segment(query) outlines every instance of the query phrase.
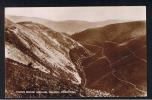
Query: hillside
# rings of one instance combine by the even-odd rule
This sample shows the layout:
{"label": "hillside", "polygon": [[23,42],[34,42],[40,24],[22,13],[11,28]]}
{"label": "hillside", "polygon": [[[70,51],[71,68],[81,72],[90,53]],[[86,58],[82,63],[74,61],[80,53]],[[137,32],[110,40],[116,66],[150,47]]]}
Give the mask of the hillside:
{"label": "hillside", "polygon": [[[143,36],[129,41],[121,44],[117,44],[112,42],[105,42],[101,50],[101,54],[97,53],[93,56],[85,58],[83,58],[83,61],[84,71],[86,74],[87,83],[85,87],[93,89],[98,89],[102,91],[105,91],[111,94],[118,96],[141,96],[146,95],[147,87],[147,66],[146,45],[145,36]],[[128,89],[124,92],[122,91],[127,88]]]}
{"label": "hillside", "polygon": [[[41,90],[42,89],[45,91],[47,89],[51,90],[52,88],[48,87],[43,88],[45,86],[49,86],[49,85],[54,87],[54,90],[58,90],[55,86],[55,85],[60,83],[61,85],[68,84],[72,85],[72,87],[70,88],[69,85],[65,85],[67,90],[68,89],[72,89],[75,93],[76,97],[81,95],[77,91],[83,89],[79,87],[84,85],[85,79],[82,73],[81,66],[79,66],[73,63],[70,58],[69,55],[70,50],[79,47],[86,54],[81,54],[81,56],[86,56],[89,54],[87,50],[81,45],[77,42],[68,37],[63,35],[48,28],[42,25],[35,23],[24,23],[16,24],[6,19],[5,22],[5,57],[7,74],[6,83],[7,84],[6,91],[6,97],[20,97],[20,95],[14,92],[17,91],[28,90],[28,88],[31,88],[33,84],[30,82],[34,81],[32,80],[37,80],[34,84],[36,84],[40,87],[36,88],[37,89]],[[47,79],[43,76],[46,76],[51,79],[47,81],[46,82]],[[20,80],[20,78],[25,78],[25,80]],[[34,75],[36,73],[35,77],[29,77]],[[27,98],[31,95],[26,95]],[[13,83],[10,86],[9,83]],[[22,94],[21,97],[25,97]],[[60,97],[64,96],[66,95],[60,95],[62,96]],[[40,73],[42,76],[39,76]],[[56,84],[53,83],[55,82]],[[78,87],[80,88],[75,88]],[[45,95],[44,98],[46,97]]]}
{"label": "hillside", "polygon": [[92,56],[81,58],[81,63],[84,67],[84,71],[86,75],[86,87],[90,89],[94,89],[104,91],[113,95],[118,96],[146,96],[147,94],[147,56],[146,35],[146,29],[145,22],[143,21],[134,21],[136,22],[121,23],[113,24],[98,28],[88,29],[79,33],[77,33],[71,36],[72,38],[80,43],[94,54]]}

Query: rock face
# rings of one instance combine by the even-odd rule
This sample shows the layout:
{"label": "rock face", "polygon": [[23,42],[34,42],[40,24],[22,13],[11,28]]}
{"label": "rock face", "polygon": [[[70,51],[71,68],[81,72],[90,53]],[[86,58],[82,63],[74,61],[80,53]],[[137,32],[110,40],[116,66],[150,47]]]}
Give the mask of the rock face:
{"label": "rock face", "polygon": [[86,82],[86,87],[90,89],[94,89],[104,91],[113,95],[118,96],[146,96],[147,94],[147,57],[146,50],[147,52],[146,45],[145,23],[143,22],[129,22],[131,23],[126,23],[110,25],[107,26],[99,29],[89,29],[87,30],[73,35],[72,38],[79,42],[93,53],[91,56],[84,58],[80,59],[82,63],[80,64],[84,66],[84,73],[85,71],[87,81]]}
{"label": "rock face", "polygon": [[[83,51],[87,52],[87,50],[81,45],[77,42],[70,38],[66,36],[56,32],[42,25],[35,23],[29,22],[25,22],[17,24],[14,23],[6,19],[5,22],[5,50],[6,72],[6,97],[36,97],[37,94],[27,95],[29,94],[23,95],[15,92],[18,91],[31,90],[35,91],[39,90],[50,91],[58,91],[60,88],[60,91],[69,90],[74,91],[74,93],[64,94],[61,93],[60,96],[69,96],[71,95],[76,96],[80,96],[81,93],[80,93],[82,85],[84,85],[85,79],[81,71],[82,71],[81,66],[79,66],[72,62],[72,61],[69,55],[70,50],[79,47]],[[49,94],[47,95],[40,95],[40,97],[45,97],[58,96],[60,95],[55,95]],[[71,53],[70,53],[70,55],[76,55]],[[87,55],[82,53],[81,55]],[[58,87],[60,86],[61,88]]]}
{"label": "rock face", "polygon": [[[37,69],[33,68],[29,68],[29,66],[25,65],[8,58],[5,59],[6,65],[6,98],[43,98],[60,97],[76,97],[80,96],[81,92],[79,86],[71,83],[68,81],[62,79],[58,77],[52,76],[52,75],[48,73],[44,73],[41,71]],[[62,93],[62,91],[73,91],[70,93]],[[31,93],[25,93],[26,90],[26,92],[30,91]],[[56,91],[58,92],[56,93],[52,93]],[[35,93],[32,93],[33,91]],[[40,92],[42,93],[39,93]]]}

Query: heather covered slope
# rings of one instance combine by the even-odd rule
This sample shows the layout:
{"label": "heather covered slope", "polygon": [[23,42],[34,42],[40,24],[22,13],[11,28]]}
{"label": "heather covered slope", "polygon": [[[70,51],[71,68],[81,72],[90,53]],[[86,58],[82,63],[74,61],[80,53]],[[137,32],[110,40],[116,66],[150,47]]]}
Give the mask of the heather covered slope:
{"label": "heather covered slope", "polygon": [[[75,92],[82,89],[80,88],[84,85],[85,79],[82,73],[83,73],[80,66],[74,64],[69,56],[69,53],[71,49],[78,47],[80,48],[88,54],[86,49],[81,45],[77,42],[73,40],[68,37],[63,35],[48,28],[42,25],[35,23],[24,23],[16,24],[6,19],[5,22],[5,55],[7,76],[6,79],[6,84],[12,81],[12,85],[7,85],[6,89],[6,97],[12,97],[12,93],[15,93],[16,90],[21,91],[19,90],[24,88],[25,90],[31,87],[32,83],[29,83],[33,80],[35,80],[38,76],[42,82],[34,83],[41,87],[35,88],[38,89],[42,89],[46,90],[42,87],[45,85],[51,85],[50,84],[54,87],[55,87],[53,83],[51,83],[57,81],[57,85],[59,81],[61,85],[63,81],[67,83],[65,84],[70,84],[74,86],[73,91]],[[51,82],[47,81],[48,82],[44,82],[47,80],[43,76],[48,76],[49,79],[50,77]],[[42,76],[37,75],[35,75],[35,77],[29,77],[32,75],[37,73],[42,74]],[[20,82],[18,82],[21,77],[23,77],[27,80],[20,80]],[[19,95],[18,94],[14,94],[13,97],[19,97]],[[76,96],[80,96],[79,92]],[[74,90],[75,87],[80,87],[75,89]],[[52,89],[48,87],[47,89]],[[66,85],[67,86],[69,86],[65,88],[67,88],[70,86]],[[43,83],[44,85],[40,85]],[[29,86],[25,85],[29,84]],[[83,56],[83,54],[80,55]],[[22,88],[17,88],[20,87]]]}
{"label": "heather covered slope", "polygon": [[[117,44],[112,42],[105,42],[103,47],[102,48],[102,54],[93,56],[88,58],[84,58],[84,64],[83,62],[84,67],[84,71],[86,74],[87,83],[86,87],[93,89],[97,89],[108,92],[109,93],[118,96],[142,96],[146,95],[147,87],[147,65],[146,50],[146,46],[145,35],[141,37],[125,42],[121,44]],[[122,91],[127,88],[128,89],[124,92]],[[90,58],[91,60],[93,62],[90,62]]]}
{"label": "heather covered slope", "polygon": [[81,59],[82,63],[81,63],[84,67],[84,71],[86,75],[86,87],[88,88],[95,89],[108,92],[109,93],[116,96],[146,96],[147,94],[147,55],[146,34],[146,29],[145,22],[141,21],[136,22],[122,23],[116,24],[112,24],[104,27],[91,29],[88,29],[79,33],[77,33],[71,36],[71,37],[77,41],[78,41],[85,47],[93,53],[91,56],[84,58]]}

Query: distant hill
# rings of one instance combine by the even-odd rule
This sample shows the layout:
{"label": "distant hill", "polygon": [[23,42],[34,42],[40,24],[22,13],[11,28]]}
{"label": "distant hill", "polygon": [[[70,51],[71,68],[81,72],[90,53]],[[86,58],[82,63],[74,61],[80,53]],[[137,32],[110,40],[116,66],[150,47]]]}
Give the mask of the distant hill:
{"label": "distant hill", "polygon": [[7,16],[5,17],[16,23],[21,22],[30,21],[34,22],[39,23],[48,27],[58,32],[61,32],[66,33],[70,35],[71,35],[78,32],[85,30],[89,28],[101,27],[107,25],[115,23],[125,22],[127,21],[117,20],[109,20],[97,22],[91,22],[78,20],[74,20],[58,21],[54,21],[45,19],[32,17],[18,16]]}
{"label": "distant hill", "polygon": [[76,33],[71,36],[73,39],[79,42],[87,44],[100,45],[104,42],[107,41],[111,41],[120,43],[128,40],[137,36],[145,35],[146,33],[146,25],[145,21],[132,21],[134,22],[129,22],[121,23],[111,24],[103,27],[95,28],[88,29],[81,32]]}

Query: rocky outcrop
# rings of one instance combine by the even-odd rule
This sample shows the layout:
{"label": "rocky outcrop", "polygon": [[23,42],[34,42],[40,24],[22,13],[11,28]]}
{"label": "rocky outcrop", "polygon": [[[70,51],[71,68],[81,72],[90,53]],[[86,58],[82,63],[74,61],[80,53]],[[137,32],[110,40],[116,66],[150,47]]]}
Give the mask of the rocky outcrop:
{"label": "rocky outcrop", "polygon": [[[83,94],[82,86],[80,85],[84,85],[85,78],[84,77],[82,73],[80,77],[81,70],[82,72],[81,67],[73,63],[70,58],[69,53],[71,49],[78,47],[85,51],[85,48],[81,45],[75,41],[68,37],[54,31],[42,25],[36,23],[28,22],[27,22],[16,24],[6,19],[5,22],[5,50],[6,72],[6,97],[13,97],[17,98],[24,97],[32,97],[32,95],[35,97],[40,94],[36,94],[28,95],[27,93],[22,95],[21,95],[15,91],[19,91],[30,90],[36,91],[38,90],[41,91],[58,91],[59,89],[63,91],[66,90],[72,91],[75,93],[69,93],[63,94],[57,93],[57,95],[51,94],[39,95],[41,96],[39,97],[66,96],[79,96]],[[71,56],[73,54],[71,53],[70,53]],[[81,93],[79,92],[82,91]]]}

